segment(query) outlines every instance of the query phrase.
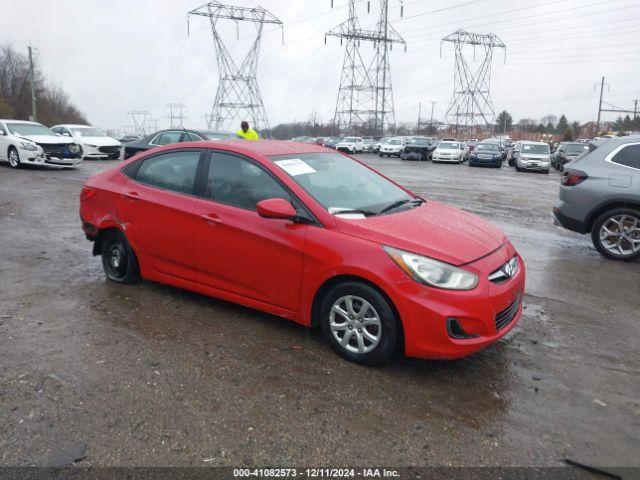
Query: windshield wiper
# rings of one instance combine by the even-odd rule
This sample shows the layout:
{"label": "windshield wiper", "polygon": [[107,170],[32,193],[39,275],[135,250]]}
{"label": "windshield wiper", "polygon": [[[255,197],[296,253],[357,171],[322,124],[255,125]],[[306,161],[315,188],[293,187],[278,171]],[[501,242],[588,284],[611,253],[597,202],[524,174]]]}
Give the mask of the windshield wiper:
{"label": "windshield wiper", "polygon": [[394,202],[380,210],[377,214],[383,214],[390,211],[409,203],[419,205],[425,201],[419,198],[415,198],[413,199],[405,199]]}
{"label": "windshield wiper", "polygon": [[361,214],[365,216],[372,216],[378,214],[375,212],[363,209],[338,208],[331,207],[329,210],[332,215],[351,214]]}

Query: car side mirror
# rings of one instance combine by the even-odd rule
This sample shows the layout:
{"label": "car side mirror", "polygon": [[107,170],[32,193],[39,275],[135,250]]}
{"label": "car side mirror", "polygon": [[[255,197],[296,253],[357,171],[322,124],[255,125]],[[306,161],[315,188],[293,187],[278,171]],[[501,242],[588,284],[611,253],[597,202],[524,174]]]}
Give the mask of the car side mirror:
{"label": "car side mirror", "polygon": [[260,216],[265,218],[286,219],[293,219],[298,214],[289,201],[281,198],[274,198],[263,200],[257,203],[257,212]]}

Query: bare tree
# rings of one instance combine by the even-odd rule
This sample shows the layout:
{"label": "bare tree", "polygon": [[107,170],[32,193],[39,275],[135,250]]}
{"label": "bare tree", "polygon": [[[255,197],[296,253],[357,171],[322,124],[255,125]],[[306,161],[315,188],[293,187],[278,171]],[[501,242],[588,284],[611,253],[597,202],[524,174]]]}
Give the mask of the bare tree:
{"label": "bare tree", "polygon": [[[31,95],[29,83],[29,63],[26,55],[18,53],[10,46],[6,45],[0,48],[0,116],[5,118],[28,119],[31,114]],[[67,95],[60,86],[48,84],[39,71],[37,71],[35,80],[38,111],[38,120],[47,125],[52,125],[58,123],[87,123],[86,118],[69,100]]]}

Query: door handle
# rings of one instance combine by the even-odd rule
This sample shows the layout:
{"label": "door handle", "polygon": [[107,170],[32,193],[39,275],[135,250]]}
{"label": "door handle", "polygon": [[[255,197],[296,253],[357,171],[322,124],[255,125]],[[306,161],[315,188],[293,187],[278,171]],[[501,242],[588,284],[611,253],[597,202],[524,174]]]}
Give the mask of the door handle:
{"label": "door handle", "polygon": [[204,221],[211,225],[218,225],[222,224],[222,222],[217,214],[213,213],[209,213],[205,214],[202,214],[201,217]]}
{"label": "door handle", "polygon": [[140,200],[140,197],[138,193],[134,191],[130,191],[132,192],[127,192],[125,195],[126,198],[131,201],[136,201]]}

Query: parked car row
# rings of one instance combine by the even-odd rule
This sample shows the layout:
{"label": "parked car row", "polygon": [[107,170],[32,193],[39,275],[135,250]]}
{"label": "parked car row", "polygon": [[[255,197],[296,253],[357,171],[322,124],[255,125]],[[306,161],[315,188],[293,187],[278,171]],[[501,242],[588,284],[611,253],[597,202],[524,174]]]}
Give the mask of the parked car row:
{"label": "parked car row", "polygon": [[83,158],[83,146],[75,137],[64,137],[57,134],[42,124],[35,122],[15,120],[0,120],[0,161],[7,161],[12,168],[19,168],[25,165],[46,165],[59,168],[68,167],[74,167],[81,163]]}
{"label": "parked car row", "polygon": [[50,128],[37,122],[7,119],[0,121],[0,161],[7,161],[12,168],[19,168],[24,165],[45,165],[58,168],[75,167],[81,163],[84,158],[99,159],[119,159],[121,154],[121,142],[107,135],[99,129],[88,125],[69,124],[57,125]]}

